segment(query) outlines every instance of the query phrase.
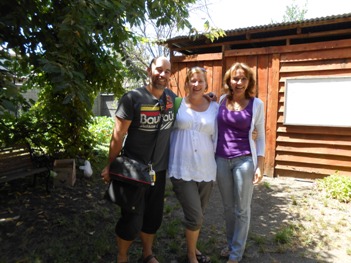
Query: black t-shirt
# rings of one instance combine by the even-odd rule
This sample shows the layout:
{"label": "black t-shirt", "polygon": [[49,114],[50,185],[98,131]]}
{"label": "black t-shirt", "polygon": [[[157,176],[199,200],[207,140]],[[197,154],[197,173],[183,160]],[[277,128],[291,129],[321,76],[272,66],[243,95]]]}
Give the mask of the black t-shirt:
{"label": "black t-shirt", "polygon": [[[176,95],[170,90],[166,88],[160,100],[156,99],[145,87],[141,87],[124,94],[120,100],[115,115],[120,118],[132,121],[128,131],[128,134],[124,146],[124,154],[129,157],[147,164],[149,163],[155,143],[156,143],[155,152],[153,158],[153,168],[156,172],[159,171],[166,170],[168,165],[169,151],[169,142],[171,130],[175,118],[173,108]],[[162,124],[158,133],[157,132],[160,120],[161,113],[162,111]],[[155,141],[157,135],[157,143]]]}

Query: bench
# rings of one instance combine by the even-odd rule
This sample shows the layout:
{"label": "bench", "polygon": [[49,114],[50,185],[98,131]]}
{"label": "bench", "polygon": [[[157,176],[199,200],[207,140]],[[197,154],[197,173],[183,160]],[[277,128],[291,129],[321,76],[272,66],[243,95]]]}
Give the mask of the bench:
{"label": "bench", "polygon": [[33,181],[33,186],[37,185],[36,184],[36,176],[41,175],[46,176],[46,189],[49,193],[49,188],[50,170],[48,166],[44,167],[37,162],[32,150],[29,145],[22,144],[10,147],[6,147],[0,148],[0,183],[10,182],[10,181],[26,177],[27,176],[34,176]]}

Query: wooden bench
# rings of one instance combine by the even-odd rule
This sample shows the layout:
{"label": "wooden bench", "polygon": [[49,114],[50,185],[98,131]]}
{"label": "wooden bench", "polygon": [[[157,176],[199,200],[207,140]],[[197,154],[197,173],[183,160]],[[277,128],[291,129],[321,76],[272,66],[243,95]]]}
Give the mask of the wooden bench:
{"label": "wooden bench", "polygon": [[16,145],[18,146],[6,147],[0,148],[0,183],[3,183],[18,179],[23,178],[27,176],[34,176],[33,183],[34,187],[36,183],[36,176],[41,175],[46,176],[46,190],[49,191],[49,186],[50,170],[48,166],[44,167],[40,166],[36,161],[32,151],[29,145]]}

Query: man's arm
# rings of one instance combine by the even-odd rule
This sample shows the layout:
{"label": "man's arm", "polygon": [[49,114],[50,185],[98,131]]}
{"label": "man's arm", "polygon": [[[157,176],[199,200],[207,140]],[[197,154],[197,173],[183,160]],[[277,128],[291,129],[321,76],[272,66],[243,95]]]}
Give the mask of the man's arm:
{"label": "man's arm", "polygon": [[101,173],[101,178],[102,176],[105,182],[109,182],[110,181],[109,174],[109,170],[111,162],[118,156],[122,149],[124,138],[127,133],[127,132],[132,121],[123,119],[116,117],[115,120],[115,124],[113,132],[111,138],[109,152],[108,163]]}

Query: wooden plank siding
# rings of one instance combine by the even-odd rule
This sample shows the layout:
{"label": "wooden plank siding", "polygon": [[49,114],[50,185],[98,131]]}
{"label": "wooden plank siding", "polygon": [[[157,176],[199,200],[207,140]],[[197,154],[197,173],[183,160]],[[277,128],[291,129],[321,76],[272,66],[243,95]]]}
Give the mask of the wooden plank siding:
{"label": "wooden plank siding", "polygon": [[[281,53],[280,60],[279,100],[278,109],[275,162],[274,171],[274,176],[291,176],[305,178],[317,178],[327,176],[337,171],[343,175],[351,176],[351,128],[339,127],[334,127],[290,126],[283,123],[284,118],[285,84],[286,79],[300,77],[306,78],[317,77],[334,77],[351,76],[351,40],[335,41],[325,43],[316,43],[310,46],[312,50],[301,51],[298,46],[296,51],[291,50],[285,53]],[[348,113],[341,113],[346,117]],[[333,92],[333,87],[330,88],[331,92]],[[318,99],[318,95],[317,97],[310,99]]]}
{"label": "wooden plank siding", "polygon": [[[213,78],[209,90],[221,94],[222,77],[227,69],[235,62],[245,62],[253,69],[256,75],[256,82],[257,96],[265,103],[266,134],[265,175],[270,176],[290,176],[300,178],[319,178],[327,176],[336,172],[343,175],[351,176],[351,127],[331,127],[284,125],[284,103],[285,81],[290,78],[337,77],[351,76],[351,40],[338,40],[332,41],[293,45],[235,50],[227,50],[223,47],[223,56],[217,55],[207,59],[203,53],[199,59],[195,54],[191,56],[171,57],[172,70],[176,84],[172,86],[172,90],[183,89],[186,68],[196,65],[204,66],[209,72],[208,78]],[[344,113],[346,118],[349,113]],[[310,99],[318,99],[318,96]],[[179,94],[183,95],[182,90]]]}
{"label": "wooden plank siding", "polygon": [[208,92],[214,92],[217,94],[221,94],[222,80],[222,54],[220,53],[218,54],[214,54],[191,56],[174,57],[171,59],[172,65],[172,72],[170,88],[179,96],[183,97],[187,94],[184,89],[184,85],[187,71],[192,67],[197,66],[205,68],[207,73],[208,85]]}

